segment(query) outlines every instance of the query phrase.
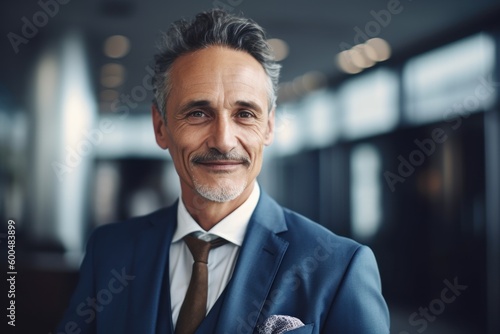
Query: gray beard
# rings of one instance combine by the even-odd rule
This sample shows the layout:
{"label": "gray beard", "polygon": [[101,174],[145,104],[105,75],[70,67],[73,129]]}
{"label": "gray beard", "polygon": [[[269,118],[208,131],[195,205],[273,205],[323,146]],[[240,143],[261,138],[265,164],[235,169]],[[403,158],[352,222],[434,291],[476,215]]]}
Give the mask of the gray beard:
{"label": "gray beard", "polygon": [[200,184],[197,180],[193,180],[194,186],[199,195],[206,199],[210,201],[221,203],[227,202],[235,199],[241,195],[247,186],[247,182],[245,179],[245,182],[240,184],[235,184],[229,180],[228,180],[227,184],[224,184],[213,187],[205,185]]}

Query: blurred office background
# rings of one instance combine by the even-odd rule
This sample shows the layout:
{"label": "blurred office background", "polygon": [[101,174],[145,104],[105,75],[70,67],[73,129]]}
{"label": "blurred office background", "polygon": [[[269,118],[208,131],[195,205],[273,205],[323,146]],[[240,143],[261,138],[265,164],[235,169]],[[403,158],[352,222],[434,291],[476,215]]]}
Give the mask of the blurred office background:
{"label": "blurred office background", "polygon": [[[500,3],[492,0],[460,0],[260,1],[238,0],[203,1],[71,0],[5,2],[1,11],[0,84],[0,198],[2,274],[6,272],[6,220],[14,219],[17,230],[17,333],[48,333],[60,318],[76,282],[78,268],[87,237],[94,227],[148,212],[174,202],[180,189],[169,154],[156,146],[150,121],[151,63],[159,35],[173,21],[213,7],[221,7],[250,16],[267,29],[276,56],[283,65],[279,97],[275,143],[267,149],[265,164],[260,179],[261,186],[282,204],[317,221],[328,228],[372,247],[378,260],[384,293],[391,311],[392,333],[500,333],[500,121],[498,88],[500,84]],[[451,301],[443,302],[442,291],[450,284],[468,286]]]}

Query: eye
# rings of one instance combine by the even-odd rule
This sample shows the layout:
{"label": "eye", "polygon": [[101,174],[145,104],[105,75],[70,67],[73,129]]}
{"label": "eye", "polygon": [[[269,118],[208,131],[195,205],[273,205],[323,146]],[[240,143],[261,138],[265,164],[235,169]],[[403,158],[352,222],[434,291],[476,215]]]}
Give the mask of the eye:
{"label": "eye", "polygon": [[253,113],[250,113],[252,112],[245,110],[241,110],[243,111],[239,111],[237,115],[240,118],[250,118],[254,117]]}
{"label": "eye", "polygon": [[199,118],[203,117],[207,117],[206,113],[200,110],[196,110],[191,112],[186,116],[190,117]]}
{"label": "eye", "polygon": [[194,110],[192,111],[187,113],[185,117],[186,117],[186,121],[191,124],[203,124],[210,120],[210,115],[206,112],[202,110]]}

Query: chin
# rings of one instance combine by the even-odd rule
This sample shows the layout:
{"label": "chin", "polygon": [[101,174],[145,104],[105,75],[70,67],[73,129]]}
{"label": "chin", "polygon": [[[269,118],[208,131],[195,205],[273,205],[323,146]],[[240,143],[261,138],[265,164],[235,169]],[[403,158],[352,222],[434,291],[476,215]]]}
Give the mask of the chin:
{"label": "chin", "polygon": [[239,180],[235,181],[228,178],[222,180],[218,180],[215,185],[199,182],[197,180],[193,180],[194,186],[198,194],[204,198],[211,201],[221,203],[228,202],[234,200],[240,196],[247,187],[247,182]]}

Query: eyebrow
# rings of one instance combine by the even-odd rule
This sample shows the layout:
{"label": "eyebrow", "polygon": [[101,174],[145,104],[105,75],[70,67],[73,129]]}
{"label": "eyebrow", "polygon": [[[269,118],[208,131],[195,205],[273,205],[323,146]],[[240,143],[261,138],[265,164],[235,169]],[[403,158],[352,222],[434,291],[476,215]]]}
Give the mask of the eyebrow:
{"label": "eyebrow", "polygon": [[190,101],[185,104],[182,106],[181,107],[179,111],[180,114],[184,113],[191,109],[195,108],[199,108],[204,107],[202,108],[210,107],[210,102],[207,100],[193,100],[195,101]]}
{"label": "eyebrow", "polygon": [[239,100],[237,102],[236,100],[236,105],[240,105],[238,106],[249,108],[254,110],[261,111],[262,108],[257,104],[253,102],[249,101],[245,101]]}
{"label": "eyebrow", "polygon": [[[211,105],[210,101],[206,100],[193,100],[195,101],[190,101],[180,107],[182,108],[179,109],[179,113],[182,114],[194,108],[212,108]],[[239,101],[236,101],[235,105],[242,107],[249,108],[254,110],[261,111],[262,108],[257,104],[253,102],[249,101],[237,100]]]}

